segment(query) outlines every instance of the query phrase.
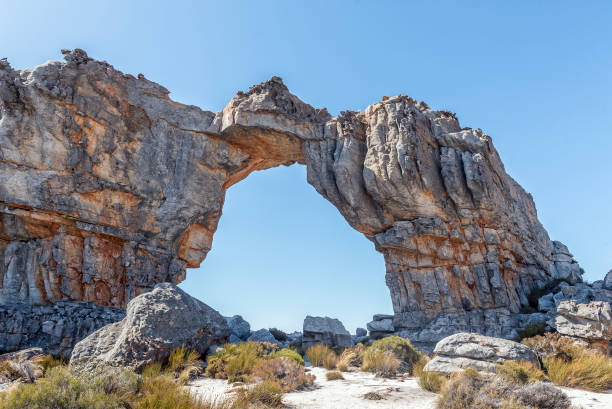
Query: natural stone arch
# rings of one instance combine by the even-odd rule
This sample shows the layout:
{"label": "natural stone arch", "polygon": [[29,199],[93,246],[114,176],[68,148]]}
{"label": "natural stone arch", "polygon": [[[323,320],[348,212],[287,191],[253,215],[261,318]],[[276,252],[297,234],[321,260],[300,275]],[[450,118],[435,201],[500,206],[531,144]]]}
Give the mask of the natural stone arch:
{"label": "natural stone arch", "polygon": [[124,306],[129,299],[162,281],[181,282],[187,267],[197,267],[209,252],[221,213],[226,189],[253,171],[296,162],[307,165],[308,182],[340,211],[350,225],[370,239],[385,258],[386,278],[395,311],[395,329],[421,343],[462,329],[495,335],[512,336],[514,314],[527,304],[528,292],[556,278],[579,281],[581,270],[562,243],[552,242],[538,220],[532,198],[506,172],[490,138],[480,130],[461,128],[454,114],[433,109],[406,96],[387,98],[361,112],[346,111],[334,117],[297,99],[277,77],[239,93],[217,114],[170,100],[166,89],[144,78],[123,74],[104,62],[91,60],[81,49],[65,53],[67,62],[49,62],[30,70],[14,71],[5,59],[0,64],[0,304],[19,302],[38,304],[66,300],[86,300],[102,305]]}

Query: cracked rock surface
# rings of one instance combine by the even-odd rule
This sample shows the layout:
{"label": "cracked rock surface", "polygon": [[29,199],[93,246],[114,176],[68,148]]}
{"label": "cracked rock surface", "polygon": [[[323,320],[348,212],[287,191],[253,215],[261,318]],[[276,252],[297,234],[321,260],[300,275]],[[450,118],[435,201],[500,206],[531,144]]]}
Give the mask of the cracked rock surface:
{"label": "cracked rock surface", "polygon": [[167,89],[144,78],[121,73],[106,62],[93,60],[79,50],[63,50],[66,62],[51,61],[29,70],[14,70],[6,60],[0,60],[0,306],[18,303],[41,305],[64,300],[88,301],[99,305],[125,308],[129,300],[163,282],[179,283],[185,276],[185,268],[199,266],[209,250],[221,215],[226,189],[256,170],[297,163],[307,166],[307,182],[335,206],[352,227],[365,235],[385,257],[386,278],[394,308],[393,328],[418,343],[429,344],[458,331],[477,332],[492,336],[515,337],[516,315],[528,302],[528,293],[558,278],[573,284],[581,280],[582,270],[565,245],[552,241],[538,220],[532,197],[507,174],[490,137],[478,129],[462,128],[454,113],[435,110],[402,94],[369,106],[364,112],[344,111],[338,117],[300,101],[277,76],[238,94],[217,114],[170,100]]}

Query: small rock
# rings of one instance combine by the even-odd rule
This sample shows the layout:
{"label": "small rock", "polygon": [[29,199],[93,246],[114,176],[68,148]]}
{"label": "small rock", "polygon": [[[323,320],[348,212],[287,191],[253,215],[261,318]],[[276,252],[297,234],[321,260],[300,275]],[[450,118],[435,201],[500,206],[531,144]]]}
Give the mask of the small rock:
{"label": "small rock", "polygon": [[268,342],[276,344],[278,344],[278,341],[277,341],[269,330],[264,328],[254,332],[251,335],[248,339],[249,341],[262,342]]}
{"label": "small rock", "polygon": [[358,337],[362,337],[367,335],[367,330],[363,328],[357,328],[356,331],[356,336]]}
{"label": "small rock", "polygon": [[225,317],[226,321],[232,333],[238,338],[242,340],[246,340],[250,335],[250,324],[239,315],[235,315],[232,317]]}

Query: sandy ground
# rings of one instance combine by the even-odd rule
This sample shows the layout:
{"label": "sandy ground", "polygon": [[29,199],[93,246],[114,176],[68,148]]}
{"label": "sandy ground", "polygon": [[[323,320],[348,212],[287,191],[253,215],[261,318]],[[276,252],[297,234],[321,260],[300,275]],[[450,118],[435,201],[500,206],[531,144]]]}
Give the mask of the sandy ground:
{"label": "sandy ground", "polygon": [[[327,371],[322,368],[309,368],[310,372],[316,376],[315,386],[313,390],[287,393],[283,400],[290,409],[389,409],[393,408],[412,409],[434,409],[437,395],[424,390],[419,387],[416,378],[407,378],[403,380],[378,378],[371,374],[358,371],[354,372],[342,373],[346,380],[327,381],[325,375]],[[234,387],[223,380],[204,378],[193,381],[189,386],[191,391],[197,396],[209,401],[222,401],[231,396],[231,391]],[[612,393],[595,393],[581,390],[566,388],[562,388],[571,399],[573,404],[576,408],[589,409],[612,409]],[[385,399],[379,400],[367,400],[362,397],[368,392],[376,392]]]}
{"label": "sandy ground", "polygon": [[[432,408],[437,395],[423,390],[418,385],[416,379],[411,378],[404,381],[376,378],[373,374],[361,372],[348,372],[342,373],[346,380],[327,381],[325,375],[327,371],[322,368],[309,368],[310,372],[316,376],[316,380],[313,390],[288,393],[284,398],[284,402],[288,407],[296,409],[333,409],[367,409],[371,408],[388,409],[395,408],[418,409]],[[193,381],[190,385],[191,391],[197,396],[212,401],[221,401],[232,395],[226,392],[234,388],[226,382],[228,381],[205,378]],[[362,397],[368,392],[375,392],[383,396],[383,400],[367,400]]]}
{"label": "sandy ground", "polygon": [[591,409],[612,409],[612,390],[608,393],[598,393],[575,389],[560,387],[570,398],[573,404],[576,408]]}

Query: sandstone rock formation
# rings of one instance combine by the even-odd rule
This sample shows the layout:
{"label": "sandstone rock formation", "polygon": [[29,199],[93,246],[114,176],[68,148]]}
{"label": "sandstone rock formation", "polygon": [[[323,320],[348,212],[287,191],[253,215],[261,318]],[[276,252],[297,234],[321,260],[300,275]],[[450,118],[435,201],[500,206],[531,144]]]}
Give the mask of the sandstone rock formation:
{"label": "sandstone rock formation", "polygon": [[52,305],[44,306],[18,305],[0,306],[0,351],[16,351],[33,347],[41,347],[45,353],[69,357],[75,344],[96,330],[108,324],[119,321],[125,317],[125,312],[121,309],[109,307],[102,307],[86,302],[72,302],[60,301]]}
{"label": "sandstone rock formation", "polygon": [[334,347],[349,347],[353,345],[353,341],[351,335],[345,328],[341,322],[337,319],[326,317],[317,317],[307,316],[304,320],[303,326],[302,347],[305,350],[310,347],[317,344],[322,344]]}
{"label": "sandstone rock formation", "polygon": [[143,77],[123,74],[105,62],[97,61],[78,50],[64,51],[66,62],[49,62],[28,70],[14,70],[6,60],[0,60],[0,305],[18,302],[39,305],[65,300],[85,300],[104,306],[125,306],[129,300],[160,282],[179,283],[185,276],[185,268],[199,266],[210,249],[221,213],[226,189],[256,170],[297,163],[307,166],[307,181],[339,210],[350,225],[370,239],[386,260],[386,280],[394,306],[394,329],[418,344],[429,344],[460,330],[507,337],[515,336],[516,317],[531,291],[559,278],[575,284],[582,271],[565,246],[551,240],[539,222],[532,198],[507,174],[489,136],[478,129],[461,127],[454,113],[435,110],[402,94],[372,105],[363,112],[345,111],[334,117],[297,99],[277,76],[237,95],[217,114],[172,101],[167,90]]}
{"label": "sandstone rock formation", "polygon": [[436,356],[425,365],[424,370],[429,371],[445,373],[459,372],[467,368],[473,368],[479,371],[492,374],[496,372],[496,364],[509,360],[516,361],[528,361],[538,365],[537,357],[531,349],[522,344],[508,340],[484,336],[479,334],[459,333],[445,338],[438,342],[434,350]]}
{"label": "sandstone rock formation", "polygon": [[126,316],[122,321],[107,325],[76,344],[70,358],[71,364],[81,368],[93,366],[101,362],[115,366],[129,367],[138,370],[153,362],[161,362],[168,357],[173,349],[182,346],[204,355],[213,344],[226,342],[231,334],[225,320],[218,312],[169,283],[162,283],[155,286],[152,291],[138,296],[129,302],[126,312]]}

